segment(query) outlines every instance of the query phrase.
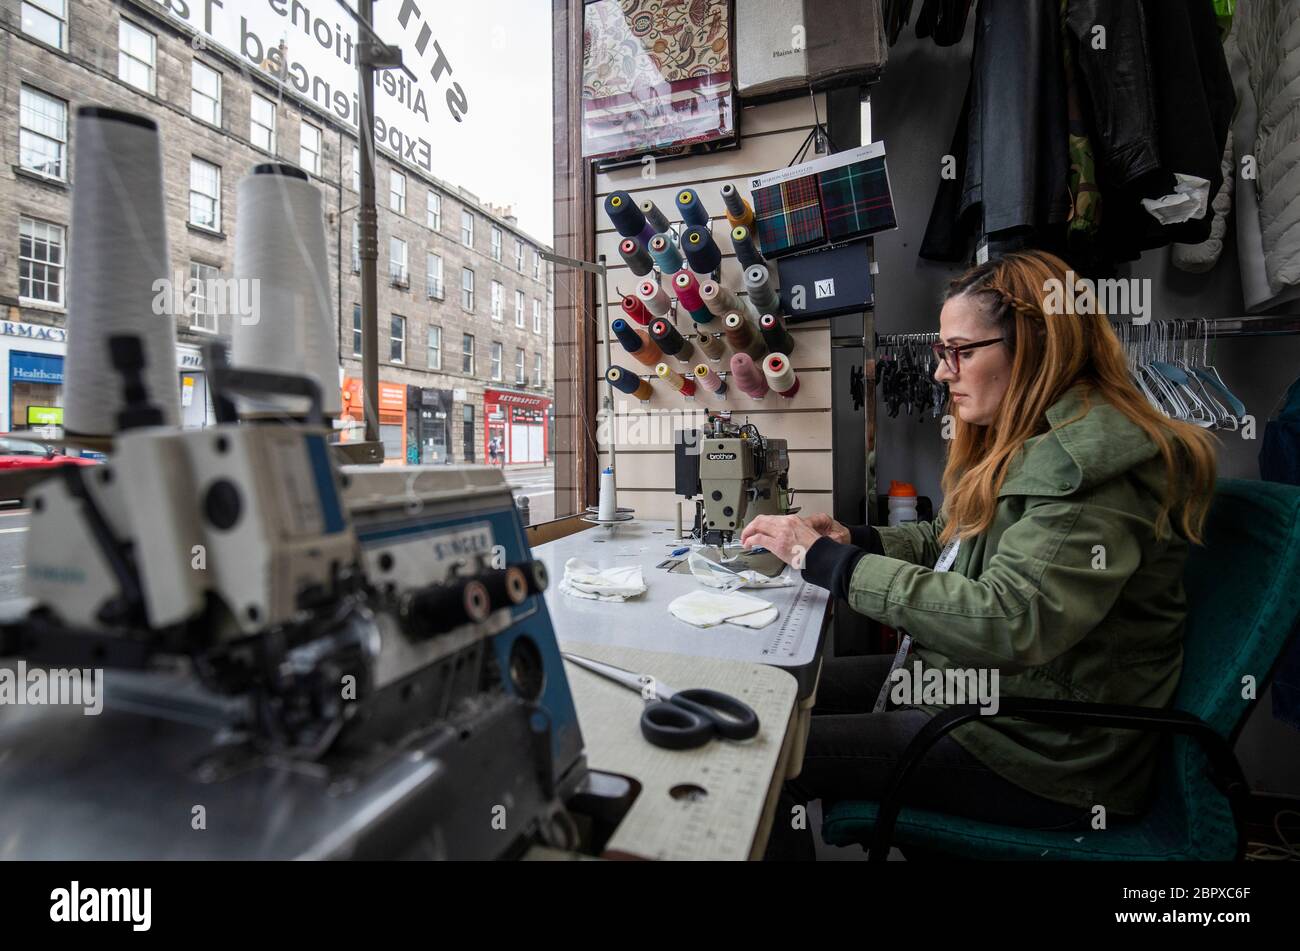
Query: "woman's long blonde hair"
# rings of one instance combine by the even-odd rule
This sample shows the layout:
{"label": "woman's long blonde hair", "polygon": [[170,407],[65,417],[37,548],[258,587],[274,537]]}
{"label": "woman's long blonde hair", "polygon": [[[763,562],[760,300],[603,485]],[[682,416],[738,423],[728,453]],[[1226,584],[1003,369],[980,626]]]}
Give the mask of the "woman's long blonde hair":
{"label": "woman's long blonde hair", "polygon": [[1166,417],[1151,405],[1130,378],[1124,350],[1105,315],[1046,314],[1045,303],[1054,282],[1067,293],[1073,292],[1062,259],[1042,251],[1013,252],[972,269],[951,283],[945,301],[964,296],[976,303],[1003,334],[1013,354],[1010,384],[991,425],[967,424],[958,417],[942,480],[946,523],[940,539],[975,536],[987,530],[993,521],[997,498],[1010,464],[1027,440],[1052,428],[1045,414],[1074,384],[1083,383],[1089,388],[1089,403],[1105,401],[1146,432],[1158,447],[1167,469],[1167,488],[1156,523],[1157,537],[1164,535],[1172,522],[1187,539],[1200,544],[1215,481],[1216,462],[1213,440],[1202,428]]}

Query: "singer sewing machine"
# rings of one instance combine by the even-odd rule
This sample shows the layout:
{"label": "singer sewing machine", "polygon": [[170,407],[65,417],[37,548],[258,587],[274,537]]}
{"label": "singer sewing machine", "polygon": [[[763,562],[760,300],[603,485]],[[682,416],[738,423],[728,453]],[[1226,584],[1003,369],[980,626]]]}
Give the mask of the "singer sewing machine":
{"label": "singer sewing machine", "polygon": [[[110,342],[128,396],[110,463],[66,469],[34,488],[25,576],[28,603],[0,624],[0,653],[54,669],[106,670],[102,714],[60,705],[0,707],[0,855],[11,858],[483,858],[516,856],[534,844],[579,849],[583,807],[611,822],[611,803],[628,793],[587,770],[576,714],[544,598],[547,574],[531,553],[508,485],[499,471],[477,467],[339,467],[330,454],[317,385],[312,379],[230,369],[214,348],[207,361],[220,424],[188,432],[164,427],[145,395],[139,340],[120,336]],[[311,407],[301,419],[241,423],[232,414],[236,393],[305,395]]]}
{"label": "singer sewing machine", "polygon": [[725,547],[739,537],[745,526],[760,514],[783,515],[798,512],[790,504],[792,494],[788,482],[789,460],[786,440],[765,438],[752,423],[737,426],[731,422],[730,412],[709,412],[704,429],[679,431],[675,444],[675,490],[677,494],[696,499],[695,534],[707,545]]}

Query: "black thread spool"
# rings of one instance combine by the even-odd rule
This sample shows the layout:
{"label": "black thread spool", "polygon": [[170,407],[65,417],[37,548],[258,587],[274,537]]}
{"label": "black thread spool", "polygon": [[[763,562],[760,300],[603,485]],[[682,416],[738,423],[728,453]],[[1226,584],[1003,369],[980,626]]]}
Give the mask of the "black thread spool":
{"label": "black thread spool", "polygon": [[770,352],[789,354],[795,349],[795,341],[778,316],[770,314],[764,314],[760,319],[760,330]]}

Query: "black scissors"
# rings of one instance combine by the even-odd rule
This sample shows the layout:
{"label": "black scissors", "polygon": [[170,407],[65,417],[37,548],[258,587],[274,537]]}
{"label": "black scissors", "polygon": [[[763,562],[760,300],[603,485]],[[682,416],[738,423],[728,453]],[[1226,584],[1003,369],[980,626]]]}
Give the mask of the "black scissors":
{"label": "black scissors", "polygon": [[641,694],[648,701],[640,720],[642,734],[652,744],[669,749],[688,749],[701,746],[717,735],[734,740],[746,740],[756,735],[760,725],[758,717],[752,708],[733,696],[706,688],[695,688],[675,692],[649,675],[639,674],[608,664],[565,652],[563,656],[570,661],[616,682]]}

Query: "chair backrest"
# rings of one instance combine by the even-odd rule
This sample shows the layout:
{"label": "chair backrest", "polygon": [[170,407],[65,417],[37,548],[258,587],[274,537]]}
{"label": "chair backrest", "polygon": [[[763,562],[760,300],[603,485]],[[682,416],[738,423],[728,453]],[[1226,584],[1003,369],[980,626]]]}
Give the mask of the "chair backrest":
{"label": "chair backrest", "polygon": [[1234,738],[1252,704],[1243,696],[1245,676],[1254,676],[1257,693],[1262,693],[1265,680],[1300,622],[1300,488],[1277,483],[1241,480],[1219,480],[1208,520],[1204,546],[1191,549],[1184,574],[1188,603],[1182,675],[1174,706],[1201,718],[1224,737]]}

